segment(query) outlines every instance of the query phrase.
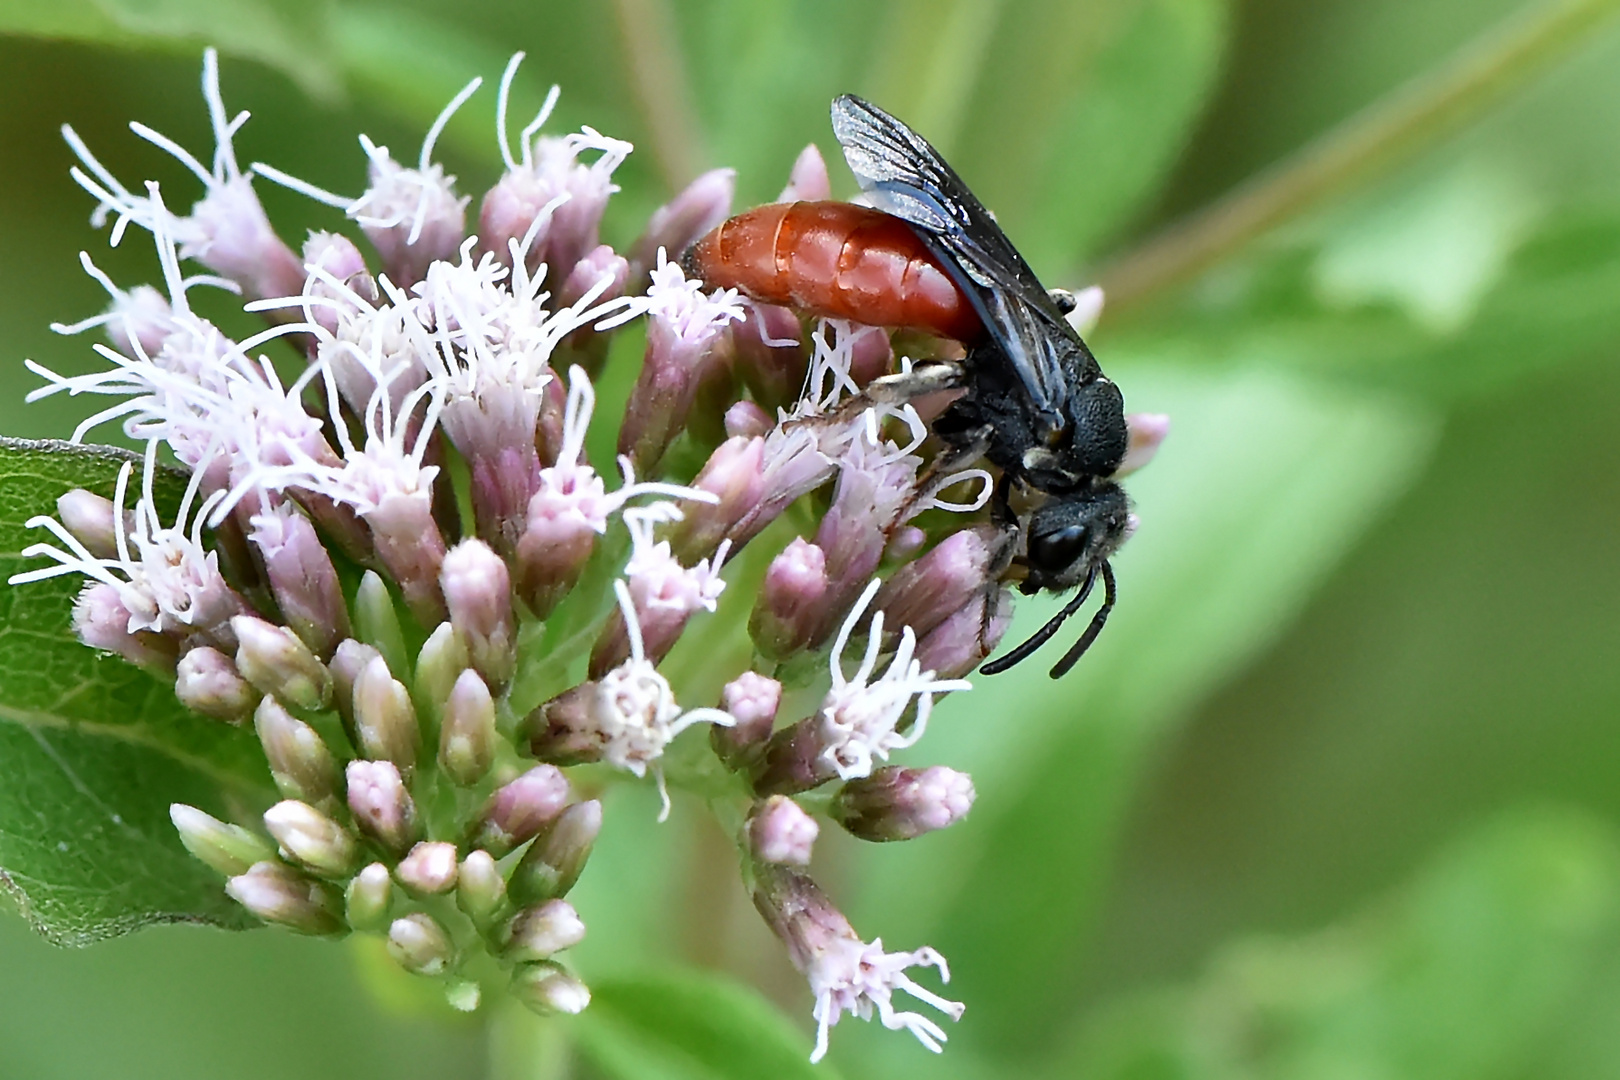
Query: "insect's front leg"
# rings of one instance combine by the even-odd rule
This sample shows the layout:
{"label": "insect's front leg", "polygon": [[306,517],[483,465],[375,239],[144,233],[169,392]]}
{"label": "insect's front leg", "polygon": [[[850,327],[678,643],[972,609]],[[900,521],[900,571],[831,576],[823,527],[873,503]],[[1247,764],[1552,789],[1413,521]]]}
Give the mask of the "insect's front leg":
{"label": "insect's front leg", "polygon": [[881,377],[869,383],[862,395],[866,403],[863,408],[871,404],[902,405],[928,394],[964,388],[969,373],[964,365],[955,361],[931,361],[914,366],[910,370]]}

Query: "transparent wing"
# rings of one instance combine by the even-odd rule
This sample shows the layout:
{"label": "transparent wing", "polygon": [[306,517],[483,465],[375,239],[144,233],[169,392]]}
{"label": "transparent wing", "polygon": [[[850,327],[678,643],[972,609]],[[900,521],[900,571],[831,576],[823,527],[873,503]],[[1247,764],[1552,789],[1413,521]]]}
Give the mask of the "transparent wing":
{"label": "transparent wing", "polygon": [[995,341],[1000,345],[1036,409],[1057,414],[1068,395],[1067,379],[1059,357],[1062,349],[1084,348],[1030,268],[990,214],[938,153],[919,135],[890,114],[851,94],[835,98],[831,110],[832,126],[851,170],[879,208],[911,224],[964,288]]}

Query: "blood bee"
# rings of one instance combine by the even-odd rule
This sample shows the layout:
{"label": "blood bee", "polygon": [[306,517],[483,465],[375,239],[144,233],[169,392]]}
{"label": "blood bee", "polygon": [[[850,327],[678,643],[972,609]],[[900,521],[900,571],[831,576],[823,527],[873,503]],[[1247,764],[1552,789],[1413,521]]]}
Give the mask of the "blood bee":
{"label": "blood bee", "polygon": [[1021,592],[1078,590],[1055,617],[1022,644],[980,669],[989,675],[1005,670],[1033,653],[1082,607],[1100,578],[1105,598],[1080,637],[1050,671],[1055,679],[1069,670],[1100,633],[1115,603],[1116,582],[1109,560],[1131,531],[1130,503],[1114,477],[1129,443],[1122,396],[1065,316],[1073,299],[1046,290],[986,209],[932,147],[901,121],[859,98],[845,94],[832,103],[831,122],[846,159],[876,210],[840,203],[797,203],[756,208],[724,223],[693,246],[686,266],[711,283],[735,288],[759,300],[868,324],[912,327],[959,340],[968,348],[964,360],[931,363],[873,381],[867,397],[900,400],[947,388],[964,391],[933,424],[954,460],[985,457],[1002,470],[991,505],[998,520],[1017,524]]}

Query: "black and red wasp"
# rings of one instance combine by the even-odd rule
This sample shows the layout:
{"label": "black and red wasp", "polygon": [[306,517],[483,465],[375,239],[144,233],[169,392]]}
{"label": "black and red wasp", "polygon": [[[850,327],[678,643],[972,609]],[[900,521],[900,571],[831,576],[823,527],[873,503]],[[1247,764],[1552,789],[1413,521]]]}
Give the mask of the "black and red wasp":
{"label": "black and red wasp", "polygon": [[732,218],[698,241],[683,261],[707,282],[737,289],[758,300],[868,324],[910,327],[959,341],[967,348],[963,360],[931,363],[874,381],[867,396],[898,401],[945,389],[965,390],[933,424],[954,463],[984,457],[1001,469],[992,504],[999,521],[1018,524],[1022,539],[1012,564],[1024,570],[1021,592],[1079,590],[1054,617],[1024,643],[980,668],[986,675],[1004,671],[1031,655],[1082,607],[1100,577],[1105,598],[1082,635],[1050,671],[1055,679],[1068,671],[1100,633],[1115,603],[1116,583],[1109,559],[1130,532],[1129,502],[1113,479],[1129,445],[1122,396],[1065,316],[1074,304],[1068,294],[1046,290],[991,215],[929,143],[893,116],[853,95],[842,95],[831,104],[832,127],[851,169],[874,208],[839,202],[802,202],[762,206]]}

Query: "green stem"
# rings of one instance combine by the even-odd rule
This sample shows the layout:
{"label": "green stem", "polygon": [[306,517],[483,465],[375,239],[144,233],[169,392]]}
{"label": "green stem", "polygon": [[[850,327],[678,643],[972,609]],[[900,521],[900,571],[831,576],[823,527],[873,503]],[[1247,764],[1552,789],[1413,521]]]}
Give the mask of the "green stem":
{"label": "green stem", "polygon": [[666,186],[675,192],[696,176],[707,158],[681,51],[674,10],[668,0],[615,0],[627,76],[646,127],[652,152]]}
{"label": "green stem", "polygon": [[539,1017],[514,1000],[488,1002],[489,1016],[486,1024],[488,1059],[488,1080],[568,1080],[573,1071],[569,1043],[563,1019]]}
{"label": "green stem", "polygon": [[1268,231],[1352,187],[1376,177],[1475,116],[1507,92],[1560,59],[1620,8],[1620,0],[1553,0],[1520,13],[1482,35],[1442,67],[1403,86],[1192,216],[1168,227],[1101,273],[1110,313],[1137,305],[1217,264]]}

